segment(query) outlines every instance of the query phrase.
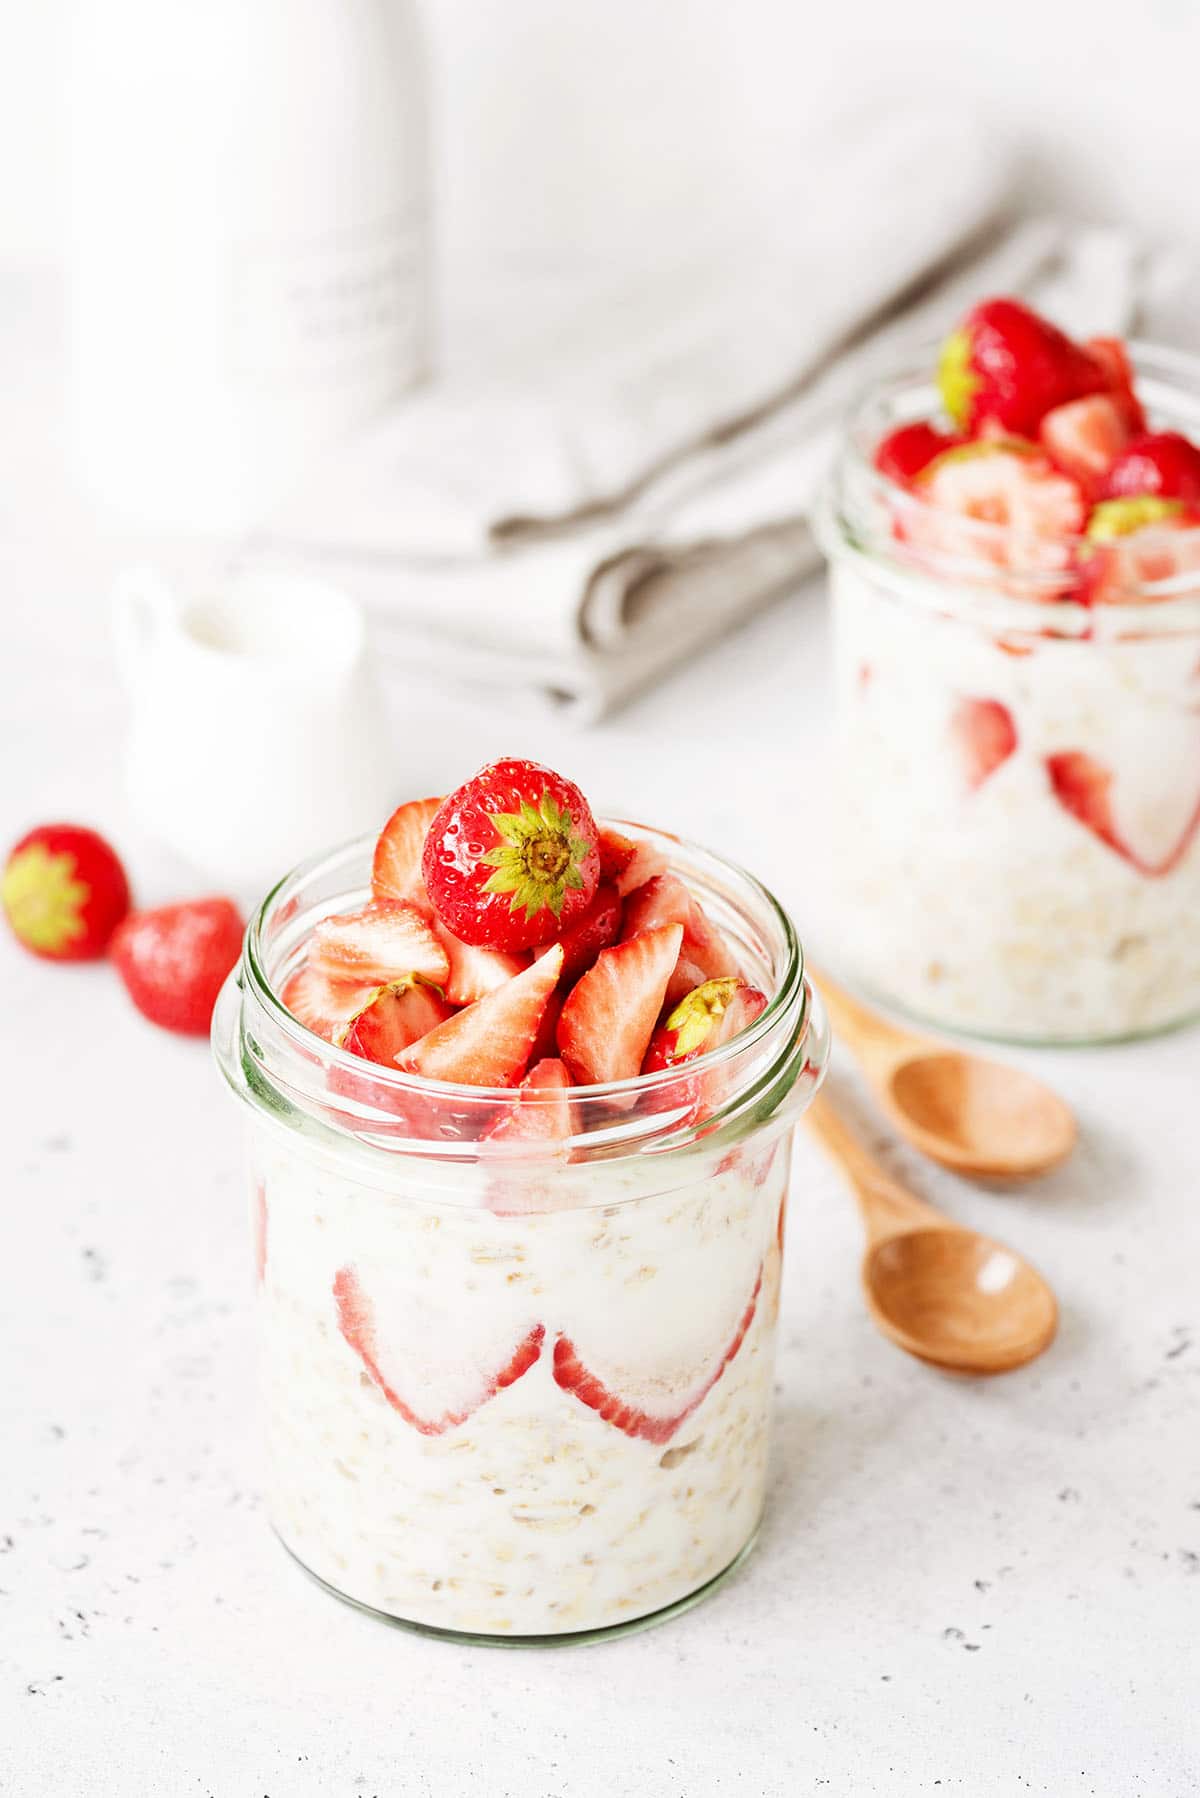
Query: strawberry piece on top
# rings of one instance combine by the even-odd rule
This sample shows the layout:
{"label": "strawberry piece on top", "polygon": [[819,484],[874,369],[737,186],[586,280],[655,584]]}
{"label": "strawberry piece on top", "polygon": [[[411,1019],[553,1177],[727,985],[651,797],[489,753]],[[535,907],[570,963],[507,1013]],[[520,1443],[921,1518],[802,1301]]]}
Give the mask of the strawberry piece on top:
{"label": "strawberry piece on top", "polygon": [[445,800],[430,824],[422,861],[426,891],[440,919],[461,941],[506,950],[529,948],[556,936],[575,922],[591,903],[599,877],[598,831],[588,803],[576,785],[537,763],[507,758],[487,766]]}
{"label": "strawberry piece on top", "polygon": [[378,987],[368,994],[365,1002],[337,1032],[334,1038],[336,1045],[381,1066],[395,1067],[397,1055],[454,1015],[454,1008],[444,1000],[439,991],[416,975],[408,975],[400,980]]}
{"label": "strawberry piece on top", "polygon": [[602,951],[591,969],[584,974],[565,1001],[557,1030],[558,1047],[574,1083],[585,1085],[625,1080],[638,1074],[658,1018],[683,940],[683,928],[678,922],[643,932]]}
{"label": "strawberry piece on top", "polygon": [[987,422],[1019,436],[1034,437],[1045,414],[1057,407],[1106,389],[1106,373],[1092,354],[1016,298],[1001,297],[978,303],[944,345],[937,378],[945,410],[957,427],[973,435]]}
{"label": "strawberry piece on top", "polygon": [[1105,390],[1118,404],[1129,432],[1134,434],[1146,431],[1145,413],[1135,391],[1133,367],[1122,339],[1110,337],[1099,337],[1086,340],[1084,347],[1101,369],[1105,382]]}
{"label": "strawberry piece on top", "polygon": [[767,999],[762,992],[737,978],[711,979],[688,993],[655,1031],[643,1062],[642,1072],[651,1073],[692,1061],[731,1040],[750,1025],[766,1009]]}
{"label": "strawberry piece on top", "polygon": [[130,890],[123,866],[112,847],[97,833],[87,827],[69,824],[48,824],[28,832],[11,850],[0,881],[0,901],[16,939],[29,951],[48,960],[75,961],[99,958],[105,953],[115,930],[130,909]]}
{"label": "strawberry piece on top", "polygon": [[1103,496],[1107,499],[1131,498],[1150,496],[1192,503],[1200,503],[1200,448],[1179,432],[1147,433],[1133,440],[1114,461],[1103,484]]}
{"label": "strawberry piece on top", "polygon": [[555,945],[513,979],[443,1022],[397,1057],[400,1070],[430,1079],[472,1086],[501,1087],[515,1084],[524,1073],[545,1012],[561,973],[562,949]]}
{"label": "strawberry piece on top", "polygon": [[666,872],[668,865],[667,856],[643,839],[632,839],[608,828],[602,828],[599,833],[600,877],[616,886],[619,895],[624,897],[657,875]]}
{"label": "strawberry piece on top", "polygon": [[405,802],[392,814],[379,836],[373,858],[371,885],[374,899],[410,900],[423,908],[429,907],[422,872],[422,856],[429,827],[443,801],[438,797]]}
{"label": "strawberry piece on top", "polygon": [[881,473],[903,486],[908,486],[923,469],[938,456],[957,445],[962,439],[940,430],[925,421],[919,421],[896,429],[884,437],[877,446],[873,458],[875,466]]}
{"label": "strawberry piece on top", "polygon": [[567,1070],[560,1059],[544,1058],[536,1063],[486,1134],[485,1140],[541,1144],[552,1151],[572,1136],[572,1109],[568,1094],[570,1083]]}
{"label": "strawberry piece on top", "polygon": [[434,917],[430,920],[432,928],[447,957],[449,969],[444,989],[446,998],[456,1007],[472,1004],[503,985],[530,965],[531,955],[526,951],[513,953],[462,943]]}
{"label": "strawberry piece on top", "polygon": [[449,973],[448,956],[419,907],[408,901],[376,899],[357,911],[326,918],[316,926],[309,944],[309,964],[333,980],[373,985],[383,984],[411,972],[444,987]]}
{"label": "strawberry piece on top", "polygon": [[1096,495],[1103,489],[1109,471],[1128,443],[1131,433],[1125,414],[1115,398],[1106,393],[1071,402],[1048,413],[1041,422],[1040,442],[1054,464],[1089,494]]}
{"label": "strawberry piece on top", "polygon": [[373,989],[370,984],[334,981],[319,969],[305,963],[290,975],[279,993],[280,1001],[298,1021],[315,1034],[330,1042],[366,1002]]}
{"label": "strawberry piece on top", "polygon": [[132,913],[121,923],[112,939],[111,958],[132,1000],[145,1017],[161,1027],[182,1034],[206,1035],[210,1029],[213,1010],[222,985],[241,954],[243,927],[237,908],[228,898],[216,897]]}
{"label": "strawberry piece on top", "polygon": [[624,904],[613,884],[603,879],[598,886],[592,904],[576,923],[557,939],[565,954],[561,984],[568,988],[594,963],[599,953],[617,940],[621,933]]}

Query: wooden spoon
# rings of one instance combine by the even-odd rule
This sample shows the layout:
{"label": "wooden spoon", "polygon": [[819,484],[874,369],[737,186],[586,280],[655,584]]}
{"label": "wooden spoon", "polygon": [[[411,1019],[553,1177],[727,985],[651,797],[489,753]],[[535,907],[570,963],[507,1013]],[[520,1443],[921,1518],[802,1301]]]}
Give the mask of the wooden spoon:
{"label": "wooden spoon", "polygon": [[864,1147],[824,1093],[812,1102],[805,1116],[811,1130],[842,1171],[856,1198],[868,1237],[860,1275],[870,1313],[878,1328],[901,1348],[920,1359],[947,1370],[973,1374],[994,1374],[1017,1368],[1039,1355],[1055,1336],[1058,1312],[1055,1296],[1041,1275],[1028,1263],[997,1242],[956,1224],[898,1184]]}
{"label": "wooden spoon", "polygon": [[853,1052],[894,1126],[921,1152],[960,1174],[1001,1179],[1023,1179],[1039,1174],[1063,1162],[1077,1142],[1075,1119],[1064,1101],[1032,1076],[1015,1067],[984,1058],[897,1028],[808,966],[830,1014],[833,1031]]}

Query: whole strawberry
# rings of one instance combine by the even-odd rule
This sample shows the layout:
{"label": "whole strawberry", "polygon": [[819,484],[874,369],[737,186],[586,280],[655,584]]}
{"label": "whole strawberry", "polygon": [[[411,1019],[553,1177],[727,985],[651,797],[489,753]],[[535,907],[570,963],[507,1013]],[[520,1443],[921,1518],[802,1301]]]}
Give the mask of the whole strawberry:
{"label": "whole strawberry", "polygon": [[421,864],[428,896],[443,924],[464,943],[514,951],[554,940],[588,909],[599,879],[598,829],[586,800],[575,785],[540,764],[510,758],[490,764],[444,800],[429,826]]}
{"label": "whole strawberry", "polygon": [[20,840],[10,853],[0,884],[0,899],[13,932],[25,948],[47,959],[72,962],[104,956],[114,931],[129,910],[130,894],[124,868],[112,848],[95,831],[69,823],[39,826]]}
{"label": "whole strawberry", "polygon": [[113,938],[111,956],[135,1006],[153,1023],[181,1034],[207,1035],[218,993],[241,952],[243,925],[235,905],[226,898],[216,897],[132,913],[122,924]]}
{"label": "whole strawberry", "polygon": [[938,382],[944,408],[957,427],[975,435],[985,423],[998,426],[1007,433],[1034,438],[1047,411],[1108,388],[1109,373],[1098,359],[1017,299],[996,298],[977,305],[944,344],[939,365]]}

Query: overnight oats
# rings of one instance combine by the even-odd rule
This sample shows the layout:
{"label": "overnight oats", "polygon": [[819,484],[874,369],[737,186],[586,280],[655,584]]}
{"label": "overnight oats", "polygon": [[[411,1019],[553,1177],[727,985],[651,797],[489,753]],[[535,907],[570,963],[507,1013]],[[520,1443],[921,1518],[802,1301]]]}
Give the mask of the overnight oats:
{"label": "overnight oats", "polygon": [[790,1141],[795,1121],[823,1077],[828,1044],[789,918],[751,876],[667,835],[631,825],[598,825],[578,788],[533,763],[497,762],[448,798],[402,805],[376,843],[357,843],[297,869],[263,903],[213,1023],[217,1059],[249,1113],[270,1517],[287,1548],[335,1592],[395,1620],[435,1630],[505,1640],[590,1635],[630,1626],[690,1602],[738,1561],[755,1536],[765,1490]]}
{"label": "overnight oats", "polygon": [[855,416],[820,521],[831,570],[839,744],[836,852],[841,960],[864,985],[926,1018],[970,1031],[1038,1041],[1087,1041],[1143,1034],[1200,1014],[1200,447],[1200,363],[1102,338],[1079,346],[1014,300],[979,305],[944,348],[936,382],[930,361],[881,385]]}

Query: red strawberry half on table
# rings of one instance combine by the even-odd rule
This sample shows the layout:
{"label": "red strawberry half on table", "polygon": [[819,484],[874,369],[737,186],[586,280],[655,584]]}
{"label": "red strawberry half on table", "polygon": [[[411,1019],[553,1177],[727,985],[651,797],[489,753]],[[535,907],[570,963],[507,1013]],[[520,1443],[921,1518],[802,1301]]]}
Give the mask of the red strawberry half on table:
{"label": "red strawberry half on table", "polygon": [[112,939],[111,958],[134,1004],[149,1021],[176,1033],[205,1035],[210,1029],[212,1014],[220,989],[241,954],[243,927],[237,908],[226,898],[214,897],[129,914]]}
{"label": "red strawberry half on table", "polygon": [[479,1307],[484,1314],[472,1330],[472,1308],[452,1305],[448,1294],[440,1307],[411,1290],[367,1292],[357,1269],[346,1265],[336,1275],[332,1286],[336,1320],[341,1336],[360,1361],[366,1377],[405,1423],[422,1435],[438,1436],[464,1423],[476,1410],[523,1377],[541,1356],[545,1327],[511,1315],[496,1317],[496,1306]]}
{"label": "red strawberry half on table", "polygon": [[130,892],[124,869],[115,852],[103,838],[87,827],[62,823],[39,826],[25,835],[10,852],[0,883],[0,901],[16,939],[34,954],[50,960],[77,961],[103,957],[118,925],[130,910]]}
{"label": "red strawberry half on table", "polygon": [[979,303],[944,344],[937,377],[946,413],[957,427],[974,435],[987,423],[1019,436],[1035,437],[1044,415],[1058,407],[1106,389],[1109,375],[1094,355],[1019,300],[1002,296]]}
{"label": "red strawberry half on table", "polygon": [[588,803],[575,785],[537,763],[511,759],[491,764],[445,799],[429,826],[422,863],[426,891],[442,923],[461,941],[509,951],[529,948],[556,937],[577,921],[590,905],[601,873],[597,828]]}

